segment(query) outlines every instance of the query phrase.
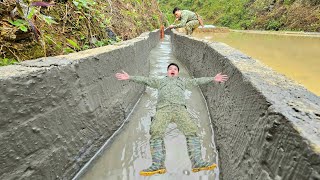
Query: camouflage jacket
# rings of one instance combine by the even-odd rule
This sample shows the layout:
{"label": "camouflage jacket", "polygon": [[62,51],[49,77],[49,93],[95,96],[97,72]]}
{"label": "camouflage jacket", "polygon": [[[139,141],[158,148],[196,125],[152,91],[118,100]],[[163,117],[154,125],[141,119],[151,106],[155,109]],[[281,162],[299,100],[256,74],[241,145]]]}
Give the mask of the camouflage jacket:
{"label": "camouflage jacket", "polygon": [[193,86],[201,85],[202,84],[206,84],[210,82],[213,82],[214,77],[205,77],[197,78],[189,79],[191,78],[172,77],[156,78],[152,77],[134,76],[130,76],[131,81],[146,85],[156,89],[158,89],[158,96],[157,109],[170,105],[181,105],[185,106],[186,105],[185,92],[186,88],[190,88]]}
{"label": "camouflage jacket", "polygon": [[193,20],[198,20],[198,18],[196,14],[196,13],[193,12],[188,10],[181,10],[181,12],[180,23],[176,25],[174,25],[174,28],[180,28],[186,26],[186,23]]}

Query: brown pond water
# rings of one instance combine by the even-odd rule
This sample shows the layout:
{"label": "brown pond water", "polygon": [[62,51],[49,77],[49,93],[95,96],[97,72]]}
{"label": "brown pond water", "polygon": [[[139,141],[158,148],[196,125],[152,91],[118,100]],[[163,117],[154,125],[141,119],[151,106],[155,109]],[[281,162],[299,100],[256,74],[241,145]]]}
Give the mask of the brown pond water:
{"label": "brown pond water", "polygon": [[280,73],[283,74],[289,78],[294,80],[305,87],[320,97],[320,35],[307,36],[307,35],[292,34],[286,35],[281,33],[277,34],[250,33],[240,32],[234,32],[221,33],[214,33],[210,32],[202,33],[194,33],[193,36],[199,38],[211,41],[222,42],[232,47],[241,51],[254,59],[258,60]]}

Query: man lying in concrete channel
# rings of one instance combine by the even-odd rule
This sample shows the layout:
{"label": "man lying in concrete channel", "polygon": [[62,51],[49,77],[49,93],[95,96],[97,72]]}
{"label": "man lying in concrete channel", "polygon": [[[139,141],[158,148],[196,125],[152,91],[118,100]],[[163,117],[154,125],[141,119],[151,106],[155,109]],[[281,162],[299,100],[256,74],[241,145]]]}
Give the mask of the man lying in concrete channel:
{"label": "man lying in concrete channel", "polygon": [[176,19],[175,23],[178,20],[180,20],[180,23],[176,25],[170,25],[169,27],[170,29],[175,28],[180,28],[185,27],[186,33],[187,35],[191,35],[196,28],[200,26],[198,25],[204,26],[201,18],[198,14],[188,10],[181,10],[177,7],[175,7],[173,11],[174,16],[175,14]]}
{"label": "man lying in concrete channel", "polygon": [[179,66],[173,62],[167,66],[167,76],[163,78],[159,78],[138,76],[131,76],[125,72],[121,73],[116,73],[116,78],[119,80],[129,80],[133,82],[139,83],[158,89],[158,97],[155,116],[151,123],[150,132],[151,137],[150,140],[150,146],[152,158],[152,165],[148,168],[140,172],[140,175],[149,176],[156,174],[162,174],[166,172],[165,165],[164,167],[165,155],[164,138],[166,129],[170,122],[174,122],[179,130],[185,135],[187,142],[188,153],[191,160],[193,173],[203,170],[211,170],[215,168],[217,164],[213,163],[207,162],[202,159],[200,139],[197,134],[197,125],[191,118],[186,108],[186,103],[185,92],[186,88],[192,88],[190,87],[213,82],[225,82],[229,77],[220,73],[213,77],[205,77],[189,79],[179,77]]}

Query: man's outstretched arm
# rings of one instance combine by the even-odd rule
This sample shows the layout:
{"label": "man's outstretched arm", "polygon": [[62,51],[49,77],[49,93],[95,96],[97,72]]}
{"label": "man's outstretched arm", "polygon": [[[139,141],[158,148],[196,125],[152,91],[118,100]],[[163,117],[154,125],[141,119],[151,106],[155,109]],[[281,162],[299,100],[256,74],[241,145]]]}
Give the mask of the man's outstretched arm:
{"label": "man's outstretched arm", "polygon": [[131,76],[127,73],[123,71],[121,72],[123,73],[116,73],[115,75],[118,80],[130,80],[134,82],[146,85],[154,88],[158,88],[159,86],[159,79],[150,77],[138,76]]}
{"label": "man's outstretched arm", "polygon": [[220,82],[220,83],[224,82],[228,80],[228,76],[224,74],[220,73],[219,73],[214,77],[207,77],[195,78],[187,80],[187,85],[188,87],[193,86],[201,85],[202,84],[206,84],[212,82]]}

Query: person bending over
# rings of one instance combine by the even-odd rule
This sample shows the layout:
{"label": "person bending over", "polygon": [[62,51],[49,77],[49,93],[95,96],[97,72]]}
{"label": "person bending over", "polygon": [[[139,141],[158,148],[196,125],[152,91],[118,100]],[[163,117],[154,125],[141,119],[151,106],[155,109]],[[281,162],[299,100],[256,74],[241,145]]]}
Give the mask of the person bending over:
{"label": "person bending over", "polygon": [[180,23],[175,25],[170,25],[169,27],[170,29],[175,28],[180,28],[185,27],[186,33],[187,35],[191,35],[196,28],[200,26],[199,25],[203,26],[203,23],[201,18],[198,14],[188,10],[181,10],[177,7],[175,7],[173,11],[173,15],[174,14],[176,18],[175,22],[180,19]]}

